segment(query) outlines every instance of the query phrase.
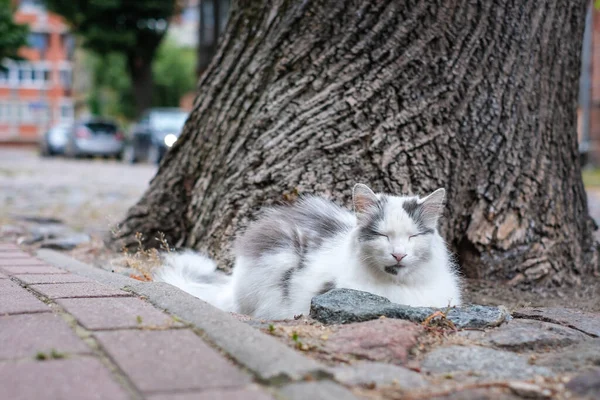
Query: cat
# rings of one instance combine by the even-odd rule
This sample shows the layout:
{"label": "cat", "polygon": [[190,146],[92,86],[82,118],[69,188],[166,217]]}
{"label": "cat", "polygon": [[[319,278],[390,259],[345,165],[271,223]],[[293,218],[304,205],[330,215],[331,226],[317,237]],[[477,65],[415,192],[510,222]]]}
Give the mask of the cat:
{"label": "cat", "polygon": [[204,255],[190,252],[167,254],[164,258],[165,264],[155,275],[155,280],[169,283],[223,310],[249,315],[262,319],[287,319],[301,314],[308,315],[312,297],[335,288],[346,288],[364,291],[386,297],[392,302],[413,306],[447,307],[461,305],[461,283],[456,266],[438,230],[438,221],[444,209],[445,189],[439,189],[425,197],[376,194],[365,184],[356,184],[353,189],[354,214],[324,198],[313,196],[301,198],[292,205],[267,208],[236,241],[234,246],[235,262],[232,275],[227,275],[217,270],[215,262]]}

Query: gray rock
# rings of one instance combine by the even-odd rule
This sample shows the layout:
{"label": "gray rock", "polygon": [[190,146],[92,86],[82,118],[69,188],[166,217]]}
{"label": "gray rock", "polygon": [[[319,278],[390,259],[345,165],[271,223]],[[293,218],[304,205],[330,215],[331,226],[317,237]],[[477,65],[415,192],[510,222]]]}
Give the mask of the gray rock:
{"label": "gray rock", "polygon": [[559,307],[541,308],[525,308],[515,311],[514,318],[534,319],[563,325],[574,328],[594,337],[600,337],[600,313],[593,313],[572,309]]}
{"label": "gray rock", "polygon": [[59,250],[70,250],[83,243],[87,243],[91,240],[90,236],[86,234],[73,234],[68,236],[45,240],[41,243],[40,247],[45,248]]}
{"label": "gray rock", "polygon": [[562,347],[567,346],[590,338],[583,333],[563,326],[545,322],[532,320],[513,320],[508,323],[498,328],[486,333],[484,341],[498,347],[504,348],[517,351],[522,350],[533,350]]}
{"label": "gray rock", "polygon": [[374,384],[378,386],[392,385],[396,385],[403,389],[410,389],[421,388],[427,386],[427,381],[418,373],[403,367],[390,364],[375,362],[358,362],[351,365],[335,367],[330,370],[337,381],[347,385],[361,385]]}
{"label": "gray rock", "polygon": [[43,225],[39,225],[31,226],[28,230],[31,236],[36,237],[40,237],[50,239],[64,236],[69,235],[75,233],[69,228],[61,224],[45,224]]}
{"label": "gray rock", "polygon": [[548,369],[543,367],[530,365],[526,357],[511,352],[476,346],[449,346],[435,349],[424,357],[421,365],[423,370],[436,374],[452,374],[456,373],[475,379],[529,379],[538,375],[551,376],[552,372]]}
{"label": "gray rock", "polygon": [[560,351],[556,352],[539,355],[535,361],[535,365],[547,367],[558,373],[578,372],[593,367],[600,367],[600,339],[593,339],[578,343],[565,348]]}
{"label": "gray rock", "polygon": [[574,377],[567,383],[566,388],[571,391],[577,394],[584,396],[589,396],[589,398],[597,399],[600,398],[600,368],[595,368],[595,369],[584,372]]}
{"label": "gray rock", "polygon": [[[439,309],[428,307],[413,307],[392,303],[386,298],[369,293],[350,289],[334,289],[324,294],[314,297],[311,302],[310,316],[323,323],[345,323],[366,321],[383,317],[402,319],[420,323]],[[503,322],[510,319],[510,315],[503,307],[495,307],[474,305],[459,307],[452,307],[447,314],[447,318],[459,328],[481,328],[498,326]]]}
{"label": "gray rock", "polygon": [[292,400],[305,400],[309,399],[314,400],[359,400],[351,391],[330,381],[319,381],[317,382],[297,382],[286,385],[278,389],[285,399]]}

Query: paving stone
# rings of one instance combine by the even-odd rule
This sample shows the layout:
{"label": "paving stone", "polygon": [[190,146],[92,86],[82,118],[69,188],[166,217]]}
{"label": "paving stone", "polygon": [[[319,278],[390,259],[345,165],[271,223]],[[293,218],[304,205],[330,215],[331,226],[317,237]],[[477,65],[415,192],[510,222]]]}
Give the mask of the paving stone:
{"label": "paving stone", "polygon": [[425,387],[427,383],[426,379],[416,372],[403,367],[390,364],[374,362],[366,362],[362,361],[353,364],[335,367],[331,369],[336,381],[340,382],[347,385],[367,385],[374,384],[378,386],[392,385],[393,384],[403,389],[411,389]]}
{"label": "paving stone", "polygon": [[578,343],[565,348],[560,351],[538,355],[535,360],[535,365],[546,367],[558,373],[578,372],[593,366],[600,366],[600,338],[595,338],[587,341]]}
{"label": "paving stone", "polygon": [[89,348],[77,336],[63,319],[53,313],[41,313],[37,314],[31,314],[4,316],[0,316],[0,359],[7,359],[29,357],[35,357],[38,352],[48,354],[53,350],[62,353],[81,353],[90,352]]}
{"label": "paving stone", "polygon": [[111,288],[107,286],[94,282],[86,282],[82,283],[47,284],[32,285],[28,287],[51,299],[66,298],[106,297],[130,296],[132,294],[120,290]]}
{"label": "paving stone", "polygon": [[555,324],[533,320],[521,320],[515,319],[507,324],[487,332],[484,341],[498,347],[519,351],[527,349],[532,350],[563,347],[581,341],[589,339],[588,335],[570,328]]}
{"label": "paving stone", "polygon": [[10,252],[21,251],[21,250],[18,246],[14,244],[4,243],[0,243],[0,252]]}
{"label": "paving stone", "polygon": [[0,272],[0,279],[8,279],[8,276],[5,275]]}
{"label": "paving stone", "polygon": [[231,389],[209,390],[198,392],[179,393],[169,394],[160,394],[147,396],[147,400],[275,400],[272,396],[258,387],[254,386],[242,389]]}
{"label": "paving stone", "polygon": [[138,298],[128,297],[121,298],[93,298],[61,299],[56,301],[62,306],[82,324],[86,328],[92,330],[146,327],[158,327],[181,326],[181,324],[174,321],[173,318],[157,309],[148,303]]}
{"label": "paving stone", "polygon": [[520,318],[535,319],[559,324],[574,328],[593,336],[600,337],[600,313],[595,313],[585,312],[574,309],[556,307],[552,308],[524,308],[514,312],[514,318]]}
{"label": "paving stone", "polygon": [[441,395],[436,395],[428,396],[426,400],[522,400],[523,397],[515,395],[504,389],[496,388],[483,388],[479,389],[468,389],[455,391]]}
{"label": "paving stone", "polygon": [[347,389],[330,381],[319,381],[317,382],[302,382],[289,384],[280,389],[280,391],[286,399],[291,400],[356,400],[358,398]]}
{"label": "paving stone", "polygon": [[[335,289],[315,297],[311,301],[310,316],[323,323],[336,324],[373,320],[384,316],[390,318],[402,319],[418,323],[422,322],[438,310],[437,308],[427,307],[412,307],[391,302],[386,298],[366,292],[349,289]],[[512,317],[504,307],[496,307],[476,305],[468,305],[461,307],[453,307],[446,313],[446,317],[458,328],[482,328],[498,326]]]}
{"label": "paving stone", "polygon": [[380,319],[372,321],[357,323],[341,326],[339,330],[326,341],[324,345],[326,351],[352,355],[364,359],[375,361],[386,361],[401,364],[407,361],[410,349],[417,344],[417,337],[423,332],[423,328],[411,322],[394,319]]}
{"label": "paving stone", "polygon": [[437,374],[458,374],[465,378],[474,379],[530,379],[537,375],[549,376],[553,373],[545,367],[533,366],[528,363],[528,358],[511,352],[476,346],[450,346],[437,348],[425,355],[421,365],[423,370],[429,372]]}
{"label": "paving stone", "polygon": [[[245,366],[264,381],[280,382],[286,379],[301,379],[308,376],[316,379],[323,376],[326,372],[326,368],[316,361],[304,356],[277,339],[239,321],[230,315],[193,296],[186,293],[166,283],[153,282],[149,283],[135,281],[129,286],[134,292],[145,297],[159,308],[165,309],[201,329],[210,340],[225,351],[239,363]],[[116,274],[104,273],[110,278]]]}
{"label": "paving stone", "polygon": [[20,259],[28,259],[33,257],[29,254],[22,251],[0,251],[0,259],[15,259],[19,258]]}
{"label": "paving stone", "polygon": [[178,329],[161,331],[131,330],[108,332],[98,332],[94,334],[104,348],[138,388],[144,392],[161,391],[173,391],[219,389],[244,387],[250,382],[250,378],[233,365],[220,354],[206,344],[191,331]]}
{"label": "paving stone", "polygon": [[69,283],[94,282],[92,280],[75,274],[66,273],[64,270],[65,273],[57,274],[33,274],[13,275],[13,277],[27,284],[46,284]]}
{"label": "paving stone", "polygon": [[66,274],[67,272],[61,269],[55,267],[44,265],[37,266],[27,266],[1,267],[0,269],[4,271],[7,275],[28,274]]}
{"label": "paving stone", "polygon": [[575,376],[566,384],[566,388],[572,392],[584,396],[590,396],[590,398],[596,399],[600,398],[600,368],[594,368],[594,369],[584,372]]}
{"label": "paving stone", "polygon": [[23,266],[42,265],[47,266],[48,264],[34,257],[28,258],[5,259],[0,259],[0,267],[7,267],[18,266],[22,265]]}
{"label": "paving stone", "polygon": [[104,366],[97,360],[87,357],[55,360],[50,360],[38,362],[33,361],[16,363],[0,363],[0,386],[2,390],[2,398],[11,400],[58,399],[96,400],[100,399],[121,400],[129,399],[128,395],[116,382]]}
{"label": "paving stone", "polygon": [[4,279],[5,280],[0,280],[0,315],[25,313],[46,312],[51,312],[50,308],[32,294],[12,281]]}

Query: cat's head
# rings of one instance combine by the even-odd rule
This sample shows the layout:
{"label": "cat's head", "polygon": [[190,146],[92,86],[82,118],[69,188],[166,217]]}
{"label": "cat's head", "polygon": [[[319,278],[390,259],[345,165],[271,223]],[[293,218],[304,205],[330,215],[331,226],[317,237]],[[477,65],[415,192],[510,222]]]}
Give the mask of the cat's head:
{"label": "cat's head", "polygon": [[361,184],[356,184],[353,190],[353,202],[358,224],[357,238],[360,249],[360,255],[366,266],[375,269],[394,280],[401,280],[425,264],[431,259],[437,228],[438,220],[444,209],[445,191],[442,187],[425,197],[404,197],[381,194],[375,194],[368,186]]}

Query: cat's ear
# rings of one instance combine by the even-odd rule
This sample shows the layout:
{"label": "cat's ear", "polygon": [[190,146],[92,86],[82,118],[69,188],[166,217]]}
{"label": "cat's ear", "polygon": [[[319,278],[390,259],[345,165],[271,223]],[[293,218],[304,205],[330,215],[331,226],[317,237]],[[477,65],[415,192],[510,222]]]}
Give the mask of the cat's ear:
{"label": "cat's ear", "polygon": [[363,184],[356,184],[353,189],[353,200],[354,210],[357,215],[363,214],[364,213],[376,205],[378,201],[377,195],[367,186]]}
{"label": "cat's ear", "polygon": [[433,229],[437,228],[437,223],[440,216],[442,215],[445,203],[445,198],[446,194],[444,188],[439,188],[432,193],[427,196],[418,200],[421,205],[421,218],[424,224],[429,227]]}

